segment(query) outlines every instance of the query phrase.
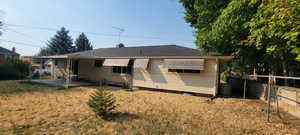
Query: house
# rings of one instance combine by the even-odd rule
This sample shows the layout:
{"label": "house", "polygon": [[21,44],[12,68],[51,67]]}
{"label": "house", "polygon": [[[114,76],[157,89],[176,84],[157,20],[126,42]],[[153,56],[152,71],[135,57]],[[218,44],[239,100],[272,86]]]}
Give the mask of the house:
{"label": "house", "polygon": [[34,72],[38,71],[40,73],[51,73],[52,69],[52,67],[53,63],[51,59],[44,59],[43,56],[21,56],[20,59],[31,64],[31,68]]}
{"label": "house", "polygon": [[12,50],[7,49],[0,46],[0,63],[4,62],[6,60],[17,58],[21,55],[17,53],[16,54],[16,49],[14,48],[12,48]]}
{"label": "house", "polygon": [[49,58],[46,62],[45,60],[44,67],[45,72],[50,73],[51,73],[52,69],[53,61],[50,59]]}
{"label": "house", "polygon": [[44,58],[50,58],[54,60],[54,64],[52,67],[52,79],[65,78],[68,82],[73,79],[86,80],[103,84],[117,84],[131,88],[135,87],[139,87],[170,90],[198,93],[216,96],[218,94],[219,76],[219,66],[221,62],[227,61],[233,58],[230,56],[224,56],[218,53],[202,53],[195,49],[185,47],[176,45],[160,45],[158,46],[148,46],[130,47],[118,46],[115,48],[103,48],[87,51],[55,56],[49,56]]}

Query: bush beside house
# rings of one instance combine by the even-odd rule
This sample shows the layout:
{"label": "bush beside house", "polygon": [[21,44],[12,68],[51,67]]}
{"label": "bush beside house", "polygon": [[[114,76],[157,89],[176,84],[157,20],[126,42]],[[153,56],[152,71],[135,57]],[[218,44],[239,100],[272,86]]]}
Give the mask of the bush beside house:
{"label": "bush beside house", "polygon": [[11,59],[13,60],[9,60],[2,62],[4,63],[0,63],[0,80],[9,80],[22,79],[27,78],[25,77],[29,75],[29,70],[30,64],[21,60],[17,59]]}

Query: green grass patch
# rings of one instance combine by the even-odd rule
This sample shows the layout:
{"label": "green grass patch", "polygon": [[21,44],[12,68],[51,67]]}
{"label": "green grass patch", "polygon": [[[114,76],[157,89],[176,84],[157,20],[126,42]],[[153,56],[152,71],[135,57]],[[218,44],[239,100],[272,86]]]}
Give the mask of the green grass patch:
{"label": "green grass patch", "polygon": [[0,94],[8,94],[23,93],[27,92],[42,91],[62,90],[65,89],[62,87],[54,86],[50,86],[41,84],[28,81],[24,81],[8,80],[2,81],[1,79],[0,84]]}

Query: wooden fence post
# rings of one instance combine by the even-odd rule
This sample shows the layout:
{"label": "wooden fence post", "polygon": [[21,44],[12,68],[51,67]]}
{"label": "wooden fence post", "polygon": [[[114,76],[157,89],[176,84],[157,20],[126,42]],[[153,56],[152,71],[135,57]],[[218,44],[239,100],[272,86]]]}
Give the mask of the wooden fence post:
{"label": "wooden fence post", "polygon": [[245,100],[246,96],[246,84],[247,80],[247,76],[244,72],[244,90],[243,97]]}
{"label": "wooden fence post", "polygon": [[267,121],[269,122],[270,118],[270,114],[271,100],[270,102],[271,98],[271,78],[272,80],[271,74],[268,78],[268,95],[267,110]]}

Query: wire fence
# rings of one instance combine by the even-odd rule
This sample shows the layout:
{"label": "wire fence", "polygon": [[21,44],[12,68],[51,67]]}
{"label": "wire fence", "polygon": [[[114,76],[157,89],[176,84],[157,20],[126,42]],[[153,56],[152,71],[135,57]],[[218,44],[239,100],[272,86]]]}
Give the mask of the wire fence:
{"label": "wire fence", "polygon": [[[267,102],[266,110],[267,114],[267,121],[270,122],[271,112],[271,108],[275,109],[275,114],[282,120],[284,120],[279,110],[283,110],[299,118],[300,118],[300,90],[299,88],[283,86],[276,85],[276,80],[280,79],[289,80],[300,80],[300,77],[289,77],[283,76],[261,75],[250,75],[244,74],[243,77],[243,98],[246,98],[247,95],[253,95]],[[261,83],[264,82],[266,83]]]}

